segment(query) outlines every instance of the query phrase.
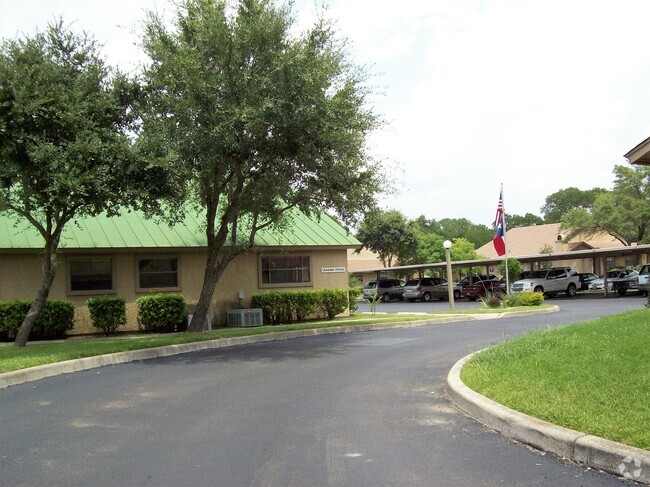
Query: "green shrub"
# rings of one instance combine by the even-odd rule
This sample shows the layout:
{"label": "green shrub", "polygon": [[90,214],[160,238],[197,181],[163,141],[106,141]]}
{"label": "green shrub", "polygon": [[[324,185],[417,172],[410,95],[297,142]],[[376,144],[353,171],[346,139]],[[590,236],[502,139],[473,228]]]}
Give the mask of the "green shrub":
{"label": "green shrub", "polygon": [[541,305],[544,301],[544,297],[542,292],[536,292],[525,291],[523,292],[517,293],[517,306],[536,306]]}
{"label": "green shrub", "polygon": [[88,299],[86,303],[88,308],[93,326],[102,330],[105,336],[114,333],[117,327],[125,325],[127,321],[126,314],[126,302],[124,298],[118,297],[100,297]]}
{"label": "green shrub", "polygon": [[286,293],[292,295],[292,313],[295,317],[296,321],[300,322],[305,320],[310,315],[314,313],[318,304],[317,294],[313,291],[297,291],[299,292]]}
{"label": "green shrub", "polygon": [[348,306],[348,293],[339,289],[325,289],[318,291],[319,306],[324,312],[328,319],[332,320],[337,315],[343,312]]}
{"label": "green shrub", "polygon": [[[47,301],[35,321],[29,336],[28,340],[44,340],[64,338],[67,332],[74,327],[74,314],[75,308],[72,302],[60,300]],[[32,301],[11,301],[0,303],[0,337],[5,341],[14,339],[20,327],[32,304]]]}
{"label": "green shrub", "polygon": [[283,312],[283,304],[281,301],[281,293],[276,291],[269,291],[267,292],[254,294],[252,297],[252,308],[261,308],[263,313],[264,322],[274,326],[281,321]]}
{"label": "green shrub", "polygon": [[362,296],[363,288],[358,286],[350,287],[348,290],[349,308],[351,314],[358,310],[358,306],[357,299]]}
{"label": "green shrub", "polygon": [[182,294],[155,294],[141,297],[137,299],[138,313],[138,322],[146,331],[163,332],[168,332],[181,331],[183,325],[186,321],[186,304]]}

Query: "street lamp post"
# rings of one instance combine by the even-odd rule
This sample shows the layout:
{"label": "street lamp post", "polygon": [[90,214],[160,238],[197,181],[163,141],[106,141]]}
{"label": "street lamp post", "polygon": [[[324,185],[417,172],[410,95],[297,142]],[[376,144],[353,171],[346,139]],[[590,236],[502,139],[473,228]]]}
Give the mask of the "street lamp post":
{"label": "street lamp post", "polygon": [[454,311],[455,308],[454,303],[454,296],[453,281],[450,250],[452,243],[450,240],[446,240],[442,243],[445,249],[446,263],[447,276],[448,284],[448,298],[450,311]]}

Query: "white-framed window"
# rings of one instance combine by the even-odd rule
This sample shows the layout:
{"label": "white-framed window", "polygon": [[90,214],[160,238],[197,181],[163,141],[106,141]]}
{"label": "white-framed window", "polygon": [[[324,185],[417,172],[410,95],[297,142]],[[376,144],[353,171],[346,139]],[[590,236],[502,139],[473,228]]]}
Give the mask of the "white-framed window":
{"label": "white-framed window", "polygon": [[137,288],[140,290],[149,290],[153,289],[168,290],[180,290],[179,265],[179,258],[176,256],[143,256],[137,258]]}
{"label": "white-framed window", "polygon": [[68,258],[68,287],[70,293],[92,294],[95,293],[107,293],[113,291],[113,259],[109,256],[81,256]]}
{"label": "white-framed window", "polygon": [[304,286],[311,285],[312,274],[311,269],[311,257],[308,255],[264,255],[260,257],[260,287],[279,286]]}

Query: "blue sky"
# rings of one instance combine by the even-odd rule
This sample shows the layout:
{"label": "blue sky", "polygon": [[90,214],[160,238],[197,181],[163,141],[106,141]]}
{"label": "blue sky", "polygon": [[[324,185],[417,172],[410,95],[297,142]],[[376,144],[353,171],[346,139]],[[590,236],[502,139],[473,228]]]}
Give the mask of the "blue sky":
{"label": "blue sky", "polygon": [[[645,25],[650,17],[650,2],[641,0],[413,0],[331,0],[328,15],[336,20],[340,34],[350,40],[353,58],[374,73],[371,83],[384,93],[373,98],[375,109],[389,124],[369,139],[369,150],[377,157],[386,160],[385,170],[400,191],[383,199],[383,207],[399,209],[411,218],[423,214],[428,218],[467,218],[476,223],[491,224],[502,182],[507,213],[538,213],[547,195],[572,185],[583,189],[612,186],[614,164],[626,164],[622,155],[650,134],[650,55]],[[91,31],[102,44],[108,61],[128,69],[143,60],[135,44],[144,9],[174,10],[167,1],[147,0],[56,0],[0,0],[0,37],[13,37],[19,32],[32,33],[60,14],[77,29]],[[299,26],[307,26],[313,20],[315,0],[296,0],[295,9]]]}

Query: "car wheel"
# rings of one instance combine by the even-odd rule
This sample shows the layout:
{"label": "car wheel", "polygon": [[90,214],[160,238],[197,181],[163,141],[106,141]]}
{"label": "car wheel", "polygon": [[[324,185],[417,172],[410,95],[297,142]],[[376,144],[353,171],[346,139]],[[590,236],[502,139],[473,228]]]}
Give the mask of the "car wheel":
{"label": "car wheel", "polygon": [[475,302],[473,301],[477,301],[477,297],[471,296],[467,298],[470,299],[468,300]]}
{"label": "car wheel", "polygon": [[453,291],[454,297],[454,299],[461,299],[461,294],[460,290],[455,290]]}
{"label": "car wheel", "polygon": [[428,302],[431,301],[431,294],[429,292],[425,292],[422,297],[422,301],[424,302]]}
{"label": "car wheel", "polygon": [[620,297],[621,296],[625,296],[627,292],[627,289],[618,289],[617,291]]}
{"label": "car wheel", "polygon": [[534,288],[534,292],[538,292],[543,293],[544,291],[542,286],[537,286]]}
{"label": "car wheel", "polygon": [[566,295],[570,297],[572,297],[576,296],[576,287],[572,282],[568,287],[566,291]]}
{"label": "car wheel", "polygon": [[399,300],[402,301],[404,300],[404,296],[400,294],[398,297]]}
{"label": "car wheel", "polygon": [[408,301],[412,303],[413,302],[415,302],[415,299],[411,298],[409,298]]}
{"label": "car wheel", "polygon": [[382,301],[386,303],[390,301],[390,294],[388,293],[384,293],[382,296]]}

